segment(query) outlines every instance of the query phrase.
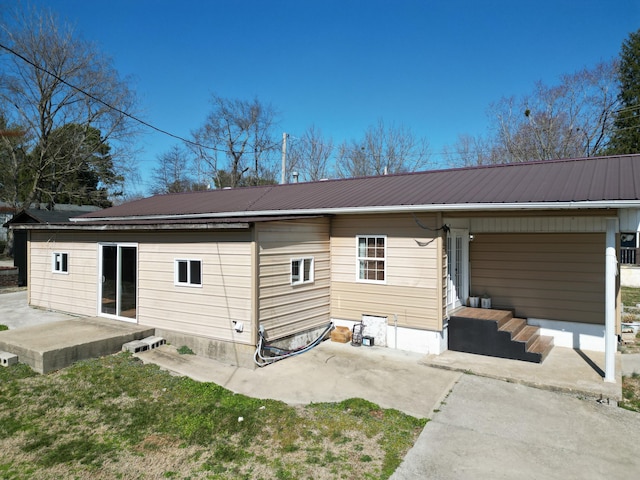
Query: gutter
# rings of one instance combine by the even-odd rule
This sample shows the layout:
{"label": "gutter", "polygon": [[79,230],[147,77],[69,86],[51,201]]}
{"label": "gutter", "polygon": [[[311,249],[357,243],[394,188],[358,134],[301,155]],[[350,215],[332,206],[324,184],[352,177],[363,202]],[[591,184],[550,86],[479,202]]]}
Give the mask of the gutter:
{"label": "gutter", "polygon": [[608,201],[601,201],[508,203],[492,203],[438,204],[349,207],[280,210],[247,211],[183,214],[106,217],[82,217],[70,218],[71,222],[80,224],[84,222],[162,220],[217,218],[237,218],[267,216],[312,215],[321,215],[368,214],[414,212],[455,212],[537,210],[560,210],[640,208],[640,200],[630,200]]}
{"label": "gutter", "polygon": [[236,223],[212,224],[204,224],[200,223],[192,224],[187,223],[177,224],[115,224],[93,225],[85,225],[79,224],[75,225],[63,224],[11,224],[11,228],[15,230],[77,230],[82,227],[82,230],[97,231],[120,230],[147,230],[151,231],[166,230],[244,230],[250,229],[250,223],[238,222]]}

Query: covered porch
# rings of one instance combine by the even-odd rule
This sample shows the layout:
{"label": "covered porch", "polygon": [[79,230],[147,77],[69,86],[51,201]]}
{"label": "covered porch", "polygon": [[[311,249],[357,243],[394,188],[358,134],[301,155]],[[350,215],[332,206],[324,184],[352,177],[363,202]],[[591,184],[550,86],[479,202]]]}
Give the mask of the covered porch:
{"label": "covered porch", "polygon": [[[447,309],[450,322],[461,308],[470,305],[470,297],[480,297],[495,309],[510,311],[525,321],[520,337],[551,337],[556,346],[583,351],[593,351],[605,354],[602,375],[607,382],[615,382],[615,357],[620,318],[619,299],[619,279],[616,269],[620,220],[613,212],[580,210],[576,211],[528,211],[516,216],[506,212],[456,214],[444,218],[450,230],[447,240],[447,284],[448,290]],[[469,353],[493,354],[481,351],[486,338],[477,334],[478,349],[457,346],[456,319],[449,326],[449,348]],[[516,323],[509,318],[507,327],[497,324],[497,330],[509,329]],[[538,343],[540,353],[545,349],[536,338],[531,343]],[[518,357],[497,354],[505,358]]]}

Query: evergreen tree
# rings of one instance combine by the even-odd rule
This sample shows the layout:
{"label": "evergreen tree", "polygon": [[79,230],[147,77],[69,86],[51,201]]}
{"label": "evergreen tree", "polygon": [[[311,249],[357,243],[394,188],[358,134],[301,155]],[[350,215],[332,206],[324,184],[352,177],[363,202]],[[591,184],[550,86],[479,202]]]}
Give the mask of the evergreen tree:
{"label": "evergreen tree", "polygon": [[610,141],[609,154],[623,154],[640,153],[640,30],[630,34],[628,39],[623,44],[621,49],[619,73],[620,88],[619,97],[620,108],[615,119],[613,132]]}

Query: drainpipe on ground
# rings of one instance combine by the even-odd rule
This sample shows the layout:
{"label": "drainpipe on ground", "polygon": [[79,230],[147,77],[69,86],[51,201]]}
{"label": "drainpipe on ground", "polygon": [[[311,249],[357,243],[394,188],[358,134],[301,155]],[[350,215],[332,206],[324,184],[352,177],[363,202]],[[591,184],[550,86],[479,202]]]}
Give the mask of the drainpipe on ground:
{"label": "drainpipe on ground", "polygon": [[616,247],[616,233],[618,229],[618,218],[607,218],[606,244],[605,285],[605,376],[604,381],[607,382],[615,383],[615,358],[617,341],[615,331],[615,321],[616,301],[615,290],[617,270]]}

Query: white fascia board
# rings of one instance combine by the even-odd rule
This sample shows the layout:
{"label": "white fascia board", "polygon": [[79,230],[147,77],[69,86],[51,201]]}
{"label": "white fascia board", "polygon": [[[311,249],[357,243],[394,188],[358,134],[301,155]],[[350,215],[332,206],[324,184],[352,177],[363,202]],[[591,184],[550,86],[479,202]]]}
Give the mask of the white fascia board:
{"label": "white fascia board", "polygon": [[640,200],[624,200],[620,201],[596,201],[562,202],[501,203],[473,203],[451,204],[401,205],[354,207],[326,208],[284,210],[245,211],[189,214],[132,216],[108,217],[75,218],[69,219],[75,223],[88,222],[135,220],[159,220],[213,218],[232,218],[278,216],[313,215],[377,214],[384,213],[421,212],[440,212],[463,211],[475,212],[480,211],[544,210],[610,209],[629,208],[640,208]]}
{"label": "white fascia board", "polygon": [[76,225],[42,224],[16,224],[10,226],[13,230],[77,230],[81,227],[84,230],[106,231],[107,230],[151,230],[155,231],[160,230],[247,230],[251,227],[249,223],[239,221],[234,223],[214,224],[199,223],[191,224],[184,223],[178,224],[156,224],[134,225],[128,224],[124,225],[120,224],[112,225],[107,224],[95,225],[84,225],[80,224]]}

